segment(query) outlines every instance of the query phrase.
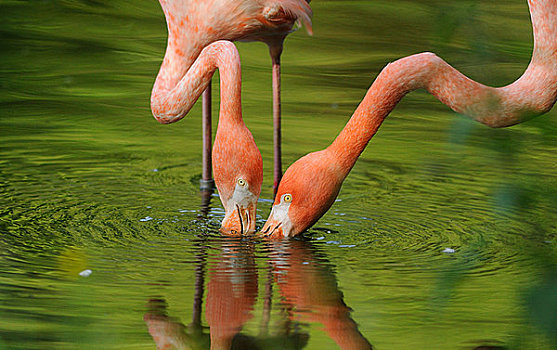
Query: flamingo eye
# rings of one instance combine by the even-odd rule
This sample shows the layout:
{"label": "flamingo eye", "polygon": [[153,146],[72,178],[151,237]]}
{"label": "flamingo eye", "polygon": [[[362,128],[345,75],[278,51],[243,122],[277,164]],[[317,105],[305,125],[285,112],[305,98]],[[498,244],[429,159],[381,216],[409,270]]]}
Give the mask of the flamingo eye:
{"label": "flamingo eye", "polygon": [[283,196],[283,201],[287,203],[291,202],[292,200],[292,196],[289,194],[287,194]]}
{"label": "flamingo eye", "polygon": [[245,180],[240,178],[240,179],[237,180],[238,185],[242,186],[242,187],[246,185],[246,181]]}

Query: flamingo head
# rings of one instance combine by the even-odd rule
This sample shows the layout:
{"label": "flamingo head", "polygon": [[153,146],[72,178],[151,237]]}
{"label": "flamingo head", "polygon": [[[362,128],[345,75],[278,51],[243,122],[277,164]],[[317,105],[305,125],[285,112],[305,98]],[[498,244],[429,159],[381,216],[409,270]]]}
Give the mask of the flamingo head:
{"label": "flamingo head", "polygon": [[257,184],[251,181],[254,188],[250,188],[250,181],[240,176],[236,180],[231,196],[227,199],[221,198],[225,211],[225,217],[222,222],[220,231],[225,234],[238,235],[248,234],[255,232],[256,207],[261,185],[257,186]]}
{"label": "flamingo head", "polygon": [[213,151],[213,169],[215,181],[225,212],[220,231],[224,234],[239,235],[249,234],[255,232],[256,208],[261,189],[263,176],[261,155],[250,133],[246,128],[244,132],[238,131],[222,134],[218,130]]}
{"label": "flamingo head", "polygon": [[270,215],[259,235],[278,239],[296,236],[311,226],[326,213],[336,199],[345,176],[343,171],[333,162],[331,162],[326,151],[321,151],[306,155],[290,166],[285,173],[280,183]]}

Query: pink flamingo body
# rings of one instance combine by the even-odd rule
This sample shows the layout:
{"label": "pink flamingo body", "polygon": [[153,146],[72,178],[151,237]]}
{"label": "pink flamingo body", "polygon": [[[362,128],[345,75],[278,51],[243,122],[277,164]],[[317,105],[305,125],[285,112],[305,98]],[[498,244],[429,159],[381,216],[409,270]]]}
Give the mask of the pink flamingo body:
{"label": "pink flamingo body", "polygon": [[[212,157],[215,182],[226,212],[222,227],[223,231],[241,233],[254,232],[256,202],[260,192],[262,180],[262,159],[251,134],[243,122],[241,112],[240,90],[241,78],[239,56],[233,44],[221,42],[206,51],[207,46],[220,39],[239,40],[258,40],[266,42],[271,49],[282,46],[283,39],[292,29],[293,24],[300,18],[309,24],[311,11],[305,0],[205,0],[201,1],[185,0],[160,0],[168,25],[168,40],[165,55],[151,94],[151,107],[154,117],[161,123],[166,124],[176,122],[185,116],[208,85],[216,68],[221,69],[221,108]],[[210,58],[211,53],[219,57]]]}
{"label": "pink flamingo body", "polygon": [[492,88],[473,81],[432,53],[422,53],[401,59],[387,65],[381,72],[343,130],[328,148],[304,156],[288,168],[280,184],[270,216],[262,230],[263,235],[280,238],[297,235],[315,223],[332,206],[344,180],[367,145],[389,113],[407,93],[420,88],[425,89],[455,111],[466,115],[490,127],[504,127],[513,125],[549,111],[557,100],[557,0],[529,0],[534,36],[534,48],[531,62],[522,76],[512,84],[499,88]]}
{"label": "pink flamingo body", "polygon": [[303,18],[306,23],[310,23],[311,10],[304,0],[205,0],[201,1],[187,0],[159,0],[167,21],[168,33],[167,50],[153,89],[151,100],[151,104],[155,118],[162,123],[172,123],[185,115],[173,116],[159,114],[159,98],[173,88],[189,69],[204,47],[217,40],[253,40],[264,41],[271,46],[278,40],[282,40],[290,32],[295,21],[299,18]]}

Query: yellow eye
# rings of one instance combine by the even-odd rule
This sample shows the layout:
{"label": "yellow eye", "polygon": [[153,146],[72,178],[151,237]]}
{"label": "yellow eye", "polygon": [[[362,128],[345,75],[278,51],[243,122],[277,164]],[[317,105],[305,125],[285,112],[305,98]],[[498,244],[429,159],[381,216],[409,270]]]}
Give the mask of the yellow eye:
{"label": "yellow eye", "polygon": [[290,194],[286,194],[285,196],[284,194],[283,201],[287,203],[288,203],[292,201],[292,196]]}
{"label": "yellow eye", "polygon": [[242,187],[246,185],[246,181],[243,179],[238,179],[237,181],[238,185],[242,186]]}

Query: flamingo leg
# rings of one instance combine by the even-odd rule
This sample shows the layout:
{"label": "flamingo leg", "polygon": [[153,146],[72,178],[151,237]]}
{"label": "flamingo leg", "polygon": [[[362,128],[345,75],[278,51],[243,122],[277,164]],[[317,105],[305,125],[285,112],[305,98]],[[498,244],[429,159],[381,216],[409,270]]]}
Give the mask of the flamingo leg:
{"label": "flamingo leg", "polygon": [[274,155],[274,174],[273,195],[276,195],[278,187],[282,177],[282,160],[281,137],[281,68],[280,59],[283,48],[282,41],[281,39],[278,44],[270,45],[269,47],[272,63],[272,79],[273,101],[273,133]]}
{"label": "flamingo leg", "polygon": [[214,188],[214,181],[212,177],[212,120],[211,105],[212,103],[211,86],[210,82],[203,94],[202,105],[202,132],[203,136],[202,167],[202,177],[200,181],[200,191],[212,191]]}

